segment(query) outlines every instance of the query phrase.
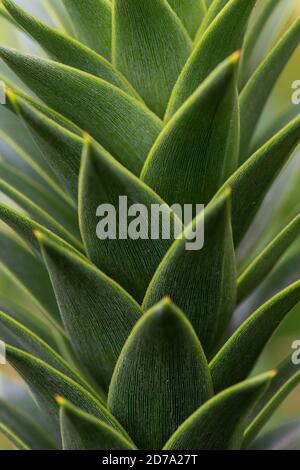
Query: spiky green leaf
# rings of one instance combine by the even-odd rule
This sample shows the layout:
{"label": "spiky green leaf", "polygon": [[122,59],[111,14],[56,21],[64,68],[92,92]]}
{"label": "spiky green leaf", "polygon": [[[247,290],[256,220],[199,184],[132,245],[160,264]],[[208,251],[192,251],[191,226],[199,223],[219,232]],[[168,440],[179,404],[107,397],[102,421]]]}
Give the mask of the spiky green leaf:
{"label": "spiky green leaf", "polygon": [[35,300],[37,304],[47,311],[60,323],[60,317],[57,305],[48,274],[42,262],[34,256],[26,246],[20,243],[14,238],[5,233],[0,230],[0,260],[6,267],[16,278],[18,281]]}
{"label": "spiky green leaf", "polygon": [[233,53],[241,48],[248,20],[256,0],[231,0],[225,7],[198,42],[181,73],[172,93],[169,103],[165,119],[169,120],[172,116],[198,87],[219,64]]}
{"label": "spiky green leaf", "polygon": [[89,73],[98,77],[120,88],[129,94],[138,97],[138,95],[124,77],[106,60],[92,50],[71,38],[42,22],[22,9],[14,2],[10,0],[2,0],[5,6],[16,22],[34,38],[45,50],[50,56],[54,60]]}
{"label": "spiky green leaf", "polygon": [[188,416],[212,395],[211,382],[205,357],[200,344],[190,324],[182,313],[169,300],[165,300],[147,313],[136,325],[126,343],[118,361],[112,380],[109,393],[108,403],[109,409],[124,426],[139,449],[160,449],[169,437]]}
{"label": "spiky green leaf", "polygon": [[73,246],[69,244],[63,239],[59,237],[49,230],[35,221],[23,215],[7,206],[3,204],[0,204],[0,210],[1,220],[11,227],[24,241],[26,241],[36,254],[40,255],[40,247],[34,234],[35,230],[45,234],[58,243],[63,246],[65,246],[77,253],[81,254],[83,250],[81,251],[76,250]]}
{"label": "spiky green leaf", "polygon": [[[33,450],[55,450],[55,445],[51,440],[51,439],[39,425],[37,425],[33,419],[21,410],[7,400],[0,398],[0,432],[2,432],[15,444],[18,449],[23,449],[23,447],[27,447]],[[14,438],[16,435],[21,441]]]}
{"label": "spiky green leaf", "polygon": [[278,367],[278,374],[274,377],[268,390],[264,393],[253,411],[251,422],[246,430],[243,443],[243,447],[246,448],[250,445],[283,401],[300,382],[300,366],[293,362],[291,355]]}
{"label": "spiky green leaf", "polygon": [[134,325],[142,313],[140,308],[132,298],[116,284],[91,264],[50,240],[45,236],[39,233],[38,237],[49,272],[64,324],[74,349],[80,361],[90,373],[94,379],[104,390],[108,389],[112,373],[122,348]]}
{"label": "spiky green leaf", "polygon": [[268,385],[274,374],[271,372],[234,386],[216,396],[210,400],[201,407],[184,422],[165,445],[164,449],[169,450],[236,450],[240,448],[242,439],[242,434],[247,416],[260,396]]}
{"label": "spiky green leaf", "polygon": [[191,322],[197,334],[206,353],[210,355],[224,331],[232,314],[235,305],[236,281],[235,258],[232,239],[230,216],[230,191],[227,191],[213,204],[204,211],[204,246],[190,249],[186,247],[187,240],[192,239],[191,234],[196,234],[199,242],[203,221],[203,213],[199,214],[193,222],[186,230],[184,239],[178,240],[174,243],[158,268],[147,291],[143,304],[144,308],[149,308],[166,295],[170,296],[176,304],[184,311]]}
{"label": "spiky green leaf", "polygon": [[61,432],[64,450],[103,450],[101,451],[108,450],[135,450],[135,447],[128,441],[113,429],[102,421],[83,411],[62,398],[58,399],[60,407],[60,418]]}
{"label": "spiky green leaf", "polygon": [[214,390],[218,392],[246,378],[250,373],[264,347],[276,329],[285,317],[290,311],[300,300],[300,280],[282,291],[261,307],[246,320],[230,338],[216,355],[210,364],[210,369],[214,385]]}
{"label": "spiky green leaf", "polygon": [[247,231],[263,200],[268,190],[276,177],[294,150],[300,139],[300,117],[297,117],[271,139],[241,166],[229,179],[224,185],[232,187],[232,223],[234,240],[236,245],[240,242]]}
{"label": "spiky green leaf", "polygon": [[109,60],[111,59],[112,13],[111,1],[107,0],[62,0],[69,14],[74,27],[75,33],[79,40],[89,46],[89,47],[105,57]]}
{"label": "spiky green leaf", "polygon": [[293,242],[298,238],[300,231],[300,212],[266,247],[250,264],[241,274],[238,279],[238,301],[241,302],[245,298],[257,287],[258,287],[263,280],[274,267]]}
{"label": "spiky green leaf", "polygon": [[0,46],[0,56],[15,73],[48,105],[58,112],[64,115],[95,138],[122,163],[135,173],[139,173],[146,158],[162,126],[162,122],[141,103],[121,90],[99,78],[68,66],[34,56],[22,54],[14,50]]}
{"label": "spiky green leaf", "polygon": [[67,190],[76,205],[78,200],[78,182],[80,163],[83,144],[83,138],[67,129],[37,110],[23,99],[15,95],[14,102],[18,112],[24,121],[40,149],[46,160],[63,187]]}
{"label": "spiky green leaf", "polygon": [[[150,223],[151,211],[153,207],[163,205],[162,212],[172,223],[175,219],[171,210],[155,193],[136,177],[119,164],[104,150],[91,141],[87,140],[84,153],[80,177],[79,200],[79,215],[82,237],[89,257],[99,268],[125,288],[136,299],[141,302],[151,279],[159,263],[172,243],[172,239],[163,239],[159,237],[152,237],[150,233],[151,228]],[[141,204],[131,216],[136,218],[127,217],[127,212],[133,204]],[[131,237],[131,222],[141,235]],[[154,224],[153,228],[159,230],[160,226]],[[102,229],[98,231],[98,224],[101,224]],[[104,239],[104,232],[108,235]]]}
{"label": "spiky green leaf", "polygon": [[38,358],[74,380],[95,394],[95,393],[82,377],[68,365],[66,361],[34,333],[20,323],[11,318],[3,312],[0,311],[0,338],[2,338],[2,333],[3,329],[8,331],[12,338],[16,339],[17,347]]}
{"label": "spiky green leaf", "polygon": [[7,345],[6,350],[8,362],[13,366],[24,379],[30,388],[38,404],[47,414],[49,422],[57,432],[59,425],[59,408],[55,398],[57,394],[65,397],[77,406],[97,417],[120,432],[122,432],[120,426],[107,410],[103,403],[92,395],[86,390],[71,379],[45,363],[31,355],[11,346]]}
{"label": "spiky green leaf", "polygon": [[239,120],[238,99],[236,87],[236,71],[238,55],[234,54],[214,71],[209,77],[185,103],[163,129],[151,150],[143,168],[141,178],[151,187],[169,204],[207,204],[220,186],[236,169],[238,160],[239,136]]}
{"label": "spiky green leaf", "polygon": [[133,85],[151,109],[162,118],[168,103],[169,98],[178,76],[191,51],[191,42],[186,31],[179,20],[165,0],[120,0],[114,0],[113,7],[113,49],[112,53],[113,61],[117,69],[121,71]]}
{"label": "spiky green leaf", "polygon": [[172,8],[176,13],[181,20],[183,24],[187,30],[192,39],[194,39],[196,33],[201,23],[207,12],[207,8],[204,0],[168,0],[168,2]]}
{"label": "spiky green leaf", "polygon": [[63,238],[64,239],[78,249],[82,249],[82,244],[80,240],[80,236],[78,231],[77,224],[74,228],[74,233],[72,233],[67,229],[60,223],[51,216],[43,209],[29,198],[2,179],[0,179],[0,190],[5,194],[17,204],[39,223],[43,224],[47,228]]}
{"label": "spiky green leaf", "polygon": [[274,86],[292,54],[300,43],[300,20],[297,20],[290,28],[269,54],[253,75],[244,88],[240,96],[241,122],[240,159],[243,163],[249,156],[249,152],[251,148],[251,142],[262,112]]}

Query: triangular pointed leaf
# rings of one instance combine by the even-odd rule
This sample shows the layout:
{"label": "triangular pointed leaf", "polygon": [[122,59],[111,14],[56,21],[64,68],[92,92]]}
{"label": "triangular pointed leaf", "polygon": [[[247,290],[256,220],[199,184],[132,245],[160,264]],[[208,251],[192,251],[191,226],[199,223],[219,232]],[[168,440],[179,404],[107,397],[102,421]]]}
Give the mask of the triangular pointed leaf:
{"label": "triangular pointed leaf", "polygon": [[151,0],[151,2],[143,0],[114,0],[113,7],[113,61],[115,65],[133,85],[151,109],[159,116],[163,117],[171,93],[180,72],[191,52],[191,42],[186,31],[179,20],[165,0]]}
{"label": "triangular pointed leaf", "polygon": [[77,406],[81,407],[83,410],[99,418],[112,427],[123,433],[122,429],[115,419],[107,410],[100,400],[100,396],[98,400],[86,390],[71,379],[45,363],[31,355],[11,346],[7,345],[6,350],[7,356],[7,360],[17,371],[23,378],[30,388],[38,404],[47,414],[49,422],[59,432],[59,408],[54,396],[58,394],[65,397]]}
{"label": "triangular pointed leaf", "polygon": [[[49,323],[40,318],[33,313],[31,308],[27,306],[20,305],[20,299],[12,299],[9,291],[6,296],[4,292],[1,293],[0,309],[8,314],[10,318],[15,320],[23,325],[34,333],[46,342],[50,347],[56,351],[58,350],[58,345],[52,328],[49,328]],[[1,278],[3,278],[1,272]]]}
{"label": "triangular pointed leaf", "polygon": [[214,0],[209,7],[206,15],[205,16],[203,21],[198,29],[195,39],[195,43],[197,44],[201,37],[207,29],[215,19],[222,11],[228,2],[230,0]]}
{"label": "triangular pointed leaf", "polygon": [[60,323],[60,316],[48,273],[42,262],[33,255],[26,246],[20,243],[14,238],[0,231],[0,260],[18,280],[18,282],[24,286],[27,291],[29,291],[38,304],[51,313],[56,320]]}
{"label": "triangular pointed leaf", "polygon": [[[24,446],[29,447],[33,450],[55,450],[55,445],[40,426],[28,415],[7,400],[0,398],[0,432],[2,432],[16,445],[18,449],[23,449],[22,444],[13,438],[13,434],[23,441]],[[10,431],[11,433],[5,431],[5,429]]]}
{"label": "triangular pointed leaf", "polygon": [[78,199],[78,182],[80,163],[83,145],[83,139],[79,136],[63,127],[37,110],[20,97],[15,96],[14,102],[17,109],[39,147],[44,157],[62,185],[68,192],[76,204]]}
{"label": "triangular pointed leaf", "polygon": [[89,73],[103,79],[127,92],[129,94],[138,97],[137,93],[133,89],[124,77],[106,60],[92,50],[71,38],[42,22],[17,6],[17,4],[10,0],[3,0],[3,3],[16,22],[34,38],[46,51],[50,56],[54,60]]}
{"label": "triangular pointed leaf", "polygon": [[109,60],[111,59],[112,9],[110,0],[62,0],[69,14],[74,27],[75,33],[79,40]]}
{"label": "triangular pointed leaf", "polygon": [[43,186],[43,182],[38,182],[30,175],[26,175],[22,169],[16,168],[14,162],[12,164],[0,159],[0,178],[2,179],[11,186],[38,205],[46,212],[69,230],[76,230],[76,213],[71,204],[66,205],[63,201],[61,205],[61,198],[53,197],[53,193]]}
{"label": "triangular pointed leaf", "polygon": [[183,24],[188,32],[191,38],[194,39],[196,33],[207,11],[205,0],[168,0],[168,2],[172,8],[176,13],[181,20]]}
{"label": "triangular pointed leaf", "polygon": [[[196,332],[207,355],[211,355],[215,346],[227,325],[234,309],[236,292],[236,279],[235,258],[232,239],[230,216],[230,191],[227,191],[213,204],[206,209],[204,213],[200,213],[187,229],[183,240],[176,240],[158,268],[147,291],[143,304],[144,308],[149,308],[164,296],[169,295],[180,308],[186,313]],[[204,246],[187,250],[186,241],[192,239],[191,234],[197,234],[197,240],[199,241],[204,219]]]}
{"label": "triangular pointed leaf", "polygon": [[[36,180],[38,183],[43,185],[50,193],[57,206],[61,208],[62,213],[68,214],[70,210],[70,202],[69,198],[64,191],[59,185],[49,166],[45,161],[38,148],[28,132],[24,124],[15,113],[15,110],[8,95],[8,88],[6,88],[6,105],[1,105],[0,110],[0,120],[1,124],[0,137],[4,144],[2,151],[3,158],[10,163],[12,163],[10,150],[15,154],[16,158],[14,161],[14,165]],[[34,100],[30,100],[23,94],[24,98],[33,103],[37,104]],[[5,108],[10,105],[10,110]],[[55,117],[58,113],[52,113]],[[64,120],[68,123],[70,121]],[[14,113],[10,112],[11,109]]]}
{"label": "triangular pointed leaf", "polygon": [[214,390],[218,392],[246,378],[252,370],[261,352],[278,326],[290,311],[300,300],[300,280],[282,291],[261,307],[246,320],[231,337],[214,358],[210,364],[210,368],[214,385]]}
{"label": "triangular pointed leaf", "polygon": [[[30,199],[24,195],[2,179],[0,179],[0,190],[10,198],[27,212],[32,217],[38,222],[44,225],[49,229],[73,245],[78,249],[82,249],[82,245],[79,239],[80,235],[77,233],[74,234],[67,230],[63,225],[59,223],[51,216],[44,210]],[[73,229],[77,232],[76,228]]]}
{"label": "triangular pointed leaf", "polygon": [[[38,101],[25,93],[12,82],[5,77],[0,75],[0,79],[1,78],[5,84],[7,98],[6,102],[4,106],[17,115],[17,109],[14,105],[13,99],[10,99],[16,97],[20,98],[28,103],[37,110],[44,114],[52,120],[61,126],[70,131],[76,134],[81,136],[83,132],[78,126],[61,114],[60,114],[39,101]],[[13,128],[16,122],[21,122],[17,119],[13,121],[11,127]],[[22,134],[22,146],[24,143],[24,137]]]}
{"label": "triangular pointed leaf", "polygon": [[275,373],[271,372],[244,382],[226,390],[213,398],[206,403],[190,417],[185,421],[165,445],[164,449],[169,450],[236,450],[241,447],[242,433],[248,413],[252,408],[259,397],[268,385]]}
{"label": "triangular pointed leaf", "polygon": [[56,111],[64,115],[84,130],[88,132],[119,160],[132,171],[138,174],[154,142],[162,127],[162,122],[141,103],[121,90],[103,80],[81,71],[68,66],[34,56],[25,55],[11,49],[0,47],[0,56],[15,73],[43,100]]}
{"label": "triangular pointed leaf", "polygon": [[50,18],[57,30],[67,33],[74,36],[74,29],[69,16],[62,2],[57,2],[57,0],[47,0],[43,5],[44,9]]}
{"label": "triangular pointed leaf", "polygon": [[294,150],[300,139],[300,118],[297,117],[246,161],[229,179],[224,185],[232,187],[232,223],[234,239],[236,245],[240,242],[247,231],[263,200],[268,190],[276,177]]}
{"label": "triangular pointed leaf", "polygon": [[27,242],[34,252],[40,256],[40,247],[38,242],[34,234],[35,230],[45,234],[51,238],[61,245],[66,247],[74,251],[80,255],[83,256],[81,251],[76,250],[73,246],[69,244],[63,239],[59,237],[49,230],[35,221],[23,215],[7,206],[3,204],[0,204],[0,210],[1,220],[11,227],[23,240]]}
{"label": "triangular pointed leaf", "polygon": [[[141,302],[151,279],[158,265],[171,244],[172,240],[152,237],[150,233],[149,215],[154,205],[157,207],[162,206],[162,213],[173,222],[174,216],[170,208],[155,193],[136,177],[119,164],[103,149],[91,141],[87,140],[84,153],[80,177],[79,202],[79,212],[81,233],[89,258],[104,272],[119,283],[135,298]],[[120,217],[127,217],[128,209],[134,209],[134,204],[139,205],[135,214],[138,218],[140,226],[138,230],[141,235],[130,237],[131,226],[126,226],[131,219],[121,221]],[[102,217],[108,213],[113,220],[107,227],[107,217]],[[98,230],[98,224],[105,228]]]}
{"label": "triangular pointed leaf", "polygon": [[[243,47],[240,70],[240,77],[239,81],[241,90],[243,88],[259,64],[254,65],[255,60],[255,56],[257,56],[257,50],[262,42],[260,35],[265,39],[264,32],[265,34],[264,28],[271,18],[273,11],[279,6],[277,5],[285,2],[270,0],[265,0],[256,14],[255,18],[249,26],[245,39]],[[274,27],[274,23],[273,21],[269,23]],[[262,54],[261,50],[260,54]]]}
{"label": "triangular pointed leaf", "polygon": [[70,367],[64,359],[51,348],[39,337],[27,328],[4,313],[0,311],[0,339],[2,336],[1,332],[4,327],[17,342],[17,347],[29,353],[42,360],[74,380],[95,394],[95,393],[80,375]]}
{"label": "triangular pointed leaf", "polygon": [[141,178],[151,187],[169,204],[207,204],[220,186],[236,169],[238,160],[239,138],[239,122],[238,99],[236,87],[236,68],[239,54],[235,54],[215,70],[209,77],[185,103],[163,129],[150,152],[142,171]]}
{"label": "triangular pointed leaf", "polygon": [[125,427],[137,446],[142,449],[161,449],[164,443],[180,424],[186,418],[212,395],[211,382],[205,357],[200,344],[190,324],[182,313],[167,298],[149,311],[136,325],[126,343],[117,364],[112,380],[109,393],[108,405],[110,410]]}
{"label": "triangular pointed leaf", "polygon": [[113,429],[102,421],[74,406],[72,404],[61,397],[57,397],[57,400],[60,406],[60,421],[63,446],[63,450],[103,450],[136,450],[136,448],[128,441]]}
{"label": "triangular pointed leaf", "polygon": [[298,365],[293,361],[290,355],[278,368],[278,373],[272,380],[270,386],[262,396],[255,407],[251,416],[251,422],[246,430],[243,443],[243,447],[246,448],[250,445],[283,401],[300,382],[300,365]]}
{"label": "triangular pointed leaf", "polygon": [[133,299],[115,283],[89,263],[56,244],[42,234],[38,234],[44,258],[48,268],[65,327],[68,333],[75,352],[77,353],[79,359],[100,386],[107,390],[109,385],[112,373],[122,348],[134,325],[143,312]]}
{"label": "triangular pointed leaf", "polygon": [[260,286],[260,284],[273,268],[295,240],[298,238],[300,231],[300,212],[266,247],[244,270],[238,278],[238,301],[240,302],[248,296],[255,288]]}
{"label": "triangular pointed leaf", "polygon": [[198,42],[185,66],[182,71],[172,93],[169,103],[165,119],[169,120],[171,117],[216,67],[224,60],[237,50],[241,49],[245,31],[249,17],[254,6],[256,0],[231,0],[225,7]]}
{"label": "triangular pointed leaf", "polygon": [[297,20],[290,28],[252,76],[244,88],[240,96],[241,128],[240,155],[240,161],[243,162],[248,158],[251,147],[251,142],[263,110],[276,82],[292,54],[300,43],[300,20]]}

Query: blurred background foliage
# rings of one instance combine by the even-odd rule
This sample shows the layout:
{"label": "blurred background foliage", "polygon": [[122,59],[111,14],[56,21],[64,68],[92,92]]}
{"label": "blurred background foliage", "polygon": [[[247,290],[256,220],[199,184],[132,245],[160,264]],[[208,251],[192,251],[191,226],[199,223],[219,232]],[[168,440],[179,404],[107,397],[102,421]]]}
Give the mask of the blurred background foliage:
{"label": "blurred background foliage", "polygon": [[[300,151],[299,147],[290,160],[282,174],[273,185],[248,233],[238,251],[238,260],[241,267],[247,264],[291,219],[300,208]],[[291,99],[293,82],[300,79],[300,46],[294,54],[273,91],[259,124],[253,143],[253,150],[300,112],[300,105],[294,105]],[[300,277],[300,235],[260,287],[241,305],[237,308],[234,319],[233,329],[259,305],[294,280]],[[252,53],[248,73],[253,72],[268,52],[300,13],[300,0],[273,0],[278,4],[257,39],[257,45]],[[291,313],[272,339],[263,354],[254,373],[271,369],[291,352],[291,345],[296,339],[300,339],[300,304]],[[61,0],[14,0],[21,6],[49,24],[72,35],[70,23],[62,7]],[[12,25],[0,12],[0,43],[32,53],[45,54],[28,37]],[[29,309],[39,316],[38,308],[21,288],[15,282],[0,262],[0,298],[4,299],[9,290],[13,292],[17,308]],[[8,365],[0,367],[0,396],[8,394],[17,400],[25,398],[34,413],[34,404],[20,380]],[[300,386],[298,386],[277,411],[265,430],[288,419],[300,417]],[[13,147],[0,133],[0,161],[13,159],[18,162],[21,171],[32,171],[19,157],[20,149]],[[14,119],[0,107],[0,129],[5,128],[8,119]],[[18,80],[0,61],[0,74],[4,73],[18,84]],[[11,445],[0,435],[0,449],[11,449]],[[265,0],[258,0],[258,4],[254,12],[252,22],[259,10],[263,7]],[[13,202],[5,200],[12,206]],[[1,201],[4,196],[0,194]]]}

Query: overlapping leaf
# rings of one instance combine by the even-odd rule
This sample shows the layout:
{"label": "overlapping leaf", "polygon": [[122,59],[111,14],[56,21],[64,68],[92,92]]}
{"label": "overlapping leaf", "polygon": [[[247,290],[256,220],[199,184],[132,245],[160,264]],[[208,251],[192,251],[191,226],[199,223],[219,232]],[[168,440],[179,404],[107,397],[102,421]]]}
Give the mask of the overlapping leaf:
{"label": "overlapping leaf", "polygon": [[[172,243],[174,216],[170,208],[149,188],[137,178],[114,160],[106,151],[91,141],[87,140],[84,153],[80,177],[79,204],[79,213],[81,233],[89,258],[104,272],[121,285],[140,302],[141,302],[151,279],[159,263]],[[162,213],[169,219],[171,227],[169,238],[160,236],[160,223],[154,224],[153,229],[157,231],[151,236],[150,218],[153,207],[162,205]],[[131,223],[138,234],[131,236]],[[103,228],[98,236],[98,223]],[[131,207],[131,211],[128,218],[127,213]],[[136,216],[138,220],[130,218]],[[126,222],[130,222],[129,227]]]}
{"label": "overlapping leaf", "polygon": [[[48,323],[37,316],[33,314],[32,310],[29,306],[20,305],[20,299],[12,299],[10,293],[1,292],[0,309],[6,312],[10,317],[23,325],[33,332],[43,340],[53,349],[57,352],[58,346],[57,341],[53,333],[53,329],[49,327]],[[2,272],[1,274],[1,279],[3,280]],[[5,339],[4,337],[4,341],[9,342]]]}
{"label": "overlapping leaf", "polygon": [[0,260],[9,270],[32,296],[41,307],[50,313],[54,317],[56,321],[60,322],[60,316],[48,274],[42,262],[39,260],[23,245],[10,236],[0,231],[0,244],[1,248],[0,255]]}
{"label": "overlapping leaf", "polygon": [[183,314],[167,299],[151,310],[138,322],[128,339],[121,354],[114,373],[110,387],[108,403],[109,409],[124,426],[137,446],[141,449],[160,449],[169,437],[186,418],[212,395],[212,388],[206,360],[200,344],[191,326]]}
{"label": "overlapping leaf", "polygon": [[246,297],[257,287],[258,287],[263,280],[276,264],[293,242],[299,236],[300,230],[300,214],[298,214],[272,241],[250,264],[241,274],[238,279],[238,301],[242,301]]}
{"label": "overlapping leaf", "polygon": [[62,0],[69,14],[75,30],[76,34],[80,41],[86,44],[100,54],[110,60],[111,56],[111,40],[112,18],[112,11],[111,2],[108,0]]}
{"label": "overlapping leaf", "polygon": [[251,141],[261,115],[268,98],[284,67],[287,63],[292,54],[300,43],[300,20],[297,20],[290,28],[279,42],[269,54],[253,75],[244,88],[240,97],[241,121],[240,161],[244,162],[249,156]]}
{"label": "overlapping leaf", "polygon": [[219,199],[204,212],[204,245],[201,249],[186,249],[186,241],[192,239],[191,234],[197,235],[199,241],[201,233],[203,220],[203,213],[200,213],[190,226],[186,230],[184,239],[178,240],[174,243],[158,268],[147,291],[143,304],[144,308],[149,308],[164,296],[169,295],[180,308],[184,311],[191,322],[197,334],[206,353],[210,355],[224,331],[232,314],[235,305],[236,283],[235,258],[233,247],[230,217],[230,190],[222,194]]}
{"label": "overlapping leaf", "polygon": [[168,0],[168,2],[172,8],[176,13],[189,33],[192,39],[194,39],[196,33],[201,23],[207,12],[207,8],[204,0]]}
{"label": "overlapping leaf", "polygon": [[0,190],[5,194],[17,204],[30,215],[33,219],[42,224],[47,228],[55,233],[73,245],[78,249],[82,249],[82,244],[80,240],[79,241],[80,236],[77,227],[74,228],[75,233],[74,234],[67,230],[63,225],[58,222],[43,209],[22,193],[6,182],[2,179],[0,179]]}
{"label": "overlapping leaf", "polygon": [[220,65],[186,102],[163,129],[153,147],[145,163],[141,176],[144,181],[151,187],[169,204],[207,204],[222,184],[236,168],[238,160],[239,124],[238,98],[236,88],[236,70],[239,54],[235,54]]}
{"label": "overlapping leaf", "polygon": [[281,322],[289,312],[300,300],[300,280],[282,291],[261,307],[249,317],[231,337],[210,363],[210,369],[214,385],[214,390],[218,392],[246,378],[250,373],[265,345]]}
{"label": "overlapping leaf", "polygon": [[206,30],[215,19],[222,11],[228,2],[230,0],[216,0],[211,2],[210,3],[210,4],[207,12],[202,23],[198,29],[195,41],[197,43]]}
{"label": "overlapping leaf", "polygon": [[37,234],[49,272],[64,324],[78,358],[95,380],[97,384],[107,390],[109,385],[112,373],[123,346],[134,325],[142,313],[138,305],[119,286],[104,275],[93,266],[71,252],[61,247],[42,234]]}
{"label": "overlapping leaf", "polygon": [[76,214],[73,208],[69,204],[69,207],[63,204],[61,204],[57,197],[53,197],[53,193],[49,191],[44,186],[42,181],[40,182],[35,181],[34,177],[25,174],[22,168],[16,168],[14,164],[9,163],[3,159],[3,161],[0,160],[0,178],[38,205],[52,217],[65,226],[69,231],[76,230]]}
{"label": "overlapping leaf", "polygon": [[284,400],[300,382],[300,367],[293,362],[290,355],[278,368],[278,373],[272,380],[270,387],[262,396],[254,410],[253,409],[252,419],[246,431],[242,447],[247,448],[252,442],[262,429],[276,410]]}
{"label": "overlapping leaf", "polygon": [[231,0],[213,22],[199,41],[181,73],[172,93],[169,103],[166,115],[166,119],[168,120],[217,66],[230,55],[241,48],[245,31],[249,17],[256,0]]}
{"label": "overlapping leaf", "polygon": [[159,116],[163,118],[169,98],[178,76],[191,51],[191,41],[178,18],[165,0],[151,0],[151,2],[143,0],[114,0],[113,8],[114,12],[113,19],[113,61],[118,70],[122,72],[133,85],[143,98],[148,106]]}
{"label": "overlapping leaf", "polygon": [[135,447],[128,441],[113,429],[102,421],[84,412],[59,396],[57,400],[60,406],[60,421],[63,446],[63,450],[103,450],[101,451],[108,450],[135,450]]}
{"label": "overlapping leaf", "polygon": [[162,126],[161,121],[142,104],[119,89],[103,80],[81,71],[62,64],[33,56],[25,55],[13,50],[0,46],[0,56],[19,77],[48,105],[71,120],[80,127],[88,132],[119,160],[133,172],[139,173],[146,158]]}
{"label": "overlapping leaf", "polygon": [[[17,109],[13,102],[16,97],[21,98],[24,100],[36,109],[54,121],[61,126],[74,133],[78,135],[82,135],[83,131],[76,124],[57,112],[53,109],[49,107],[25,93],[11,81],[4,76],[2,76],[3,81],[6,85],[6,89],[7,99],[3,109],[7,108],[14,113],[17,114]],[[16,119],[11,125],[12,130],[15,122],[20,123],[20,119]],[[21,140],[23,140],[23,135]]]}
{"label": "overlapping leaf", "polygon": [[65,246],[79,254],[84,250],[80,251],[76,250],[73,246],[67,243],[66,241],[35,221],[23,215],[7,206],[3,204],[0,204],[0,210],[1,220],[11,227],[22,239],[27,242],[34,252],[40,255],[40,247],[34,234],[35,230],[45,234],[58,243],[63,246]]}
{"label": "overlapping leaf", "polygon": [[17,109],[40,148],[46,160],[62,185],[68,191],[76,205],[78,198],[78,181],[81,155],[83,146],[83,139],[74,133],[66,129],[34,108],[22,98],[15,96],[14,102]]}
{"label": "overlapping leaf", "polygon": [[247,381],[232,387],[211,399],[201,407],[184,422],[166,444],[164,449],[169,450],[236,450],[240,448],[242,441],[243,430],[248,413],[253,407],[256,401],[266,388],[275,373],[271,372]]}
{"label": "overlapping leaf", "polygon": [[234,241],[236,245],[240,242],[245,234],[258,210],[260,205],[272,183],[294,150],[300,139],[300,118],[297,117],[261,148],[234,173],[225,184],[224,187],[229,186],[232,188],[232,221]]}
{"label": "overlapping leaf", "polygon": [[19,373],[24,379],[29,386],[36,399],[37,402],[47,414],[49,423],[52,423],[53,429],[59,432],[59,408],[54,395],[59,394],[64,396],[73,403],[81,408],[85,411],[99,418],[112,427],[123,433],[122,429],[115,419],[114,419],[102,403],[82,387],[66,376],[50,366],[31,355],[11,346],[7,345],[7,360]]}
{"label": "overlapping leaf", "polygon": [[70,367],[66,361],[44,342],[44,341],[31,331],[20,323],[14,320],[4,313],[0,311],[0,338],[2,338],[2,333],[3,329],[9,332],[10,336],[16,341],[17,347],[29,353],[42,360],[82,385],[93,393],[96,394],[80,375]]}
{"label": "overlapping leaf", "polygon": [[[265,38],[264,29],[269,22],[270,18],[280,3],[284,3],[283,1],[265,0],[262,5],[253,22],[249,27],[246,35],[243,47],[240,74],[240,86],[242,89],[259,64],[254,60],[259,53],[261,59],[262,52],[258,50],[258,45],[262,43],[262,39],[260,35]],[[273,27],[273,21],[271,23]]]}
{"label": "overlapping leaf", "polygon": [[61,33],[27,13],[10,0],[3,0],[3,3],[16,22],[34,38],[47,52],[54,60],[92,74],[120,88],[133,96],[138,97],[137,93],[133,89],[132,87],[111,64],[93,51],[79,42]]}
{"label": "overlapping leaf", "polygon": [[24,413],[24,411],[19,409],[14,405],[8,401],[0,398],[0,432],[2,432],[15,444],[18,449],[22,449],[27,447],[33,450],[55,450],[55,445],[40,426],[37,425],[31,417]]}

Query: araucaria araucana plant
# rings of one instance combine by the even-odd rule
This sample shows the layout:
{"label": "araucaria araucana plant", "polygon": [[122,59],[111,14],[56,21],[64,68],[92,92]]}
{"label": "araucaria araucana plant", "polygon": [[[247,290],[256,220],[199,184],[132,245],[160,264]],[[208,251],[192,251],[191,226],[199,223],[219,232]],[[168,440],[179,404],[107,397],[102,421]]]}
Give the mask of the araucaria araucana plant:
{"label": "araucaria araucana plant", "polygon": [[[290,356],[272,371],[256,376],[250,375],[264,347],[282,321],[300,299],[300,279],[280,290],[239,322],[233,322],[235,309],[259,287],[299,235],[300,216],[295,205],[293,218],[253,257],[247,255],[237,260],[237,252],[271,186],[300,141],[300,116],[275,129],[270,115],[264,138],[257,139],[257,130],[272,89],[300,41],[300,20],[295,20],[262,57],[256,43],[279,2],[275,0],[205,0],[46,0],[43,5],[53,12],[51,26],[23,11],[13,0],[2,0],[0,11],[12,36],[17,29],[33,38],[37,55],[0,45],[1,70],[6,89],[6,104],[0,106],[2,152],[10,156],[0,161],[0,190],[7,198],[1,200],[0,262],[7,282],[1,290],[0,339],[6,343],[6,359],[27,383],[39,407],[29,412],[28,398],[10,392],[0,399],[0,430],[20,449],[80,449],[115,450],[136,449],[201,450],[254,448],[261,446],[258,434],[286,395],[300,380],[299,368],[292,363]],[[185,250],[185,238],[203,222],[201,213],[183,231],[183,238],[98,239],[96,232],[99,204],[117,205],[119,196],[126,196],[129,203],[149,208],[154,204],[163,204],[170,217],[176,219],[172,204],[205,204],[204,247],[200,250]]]}

